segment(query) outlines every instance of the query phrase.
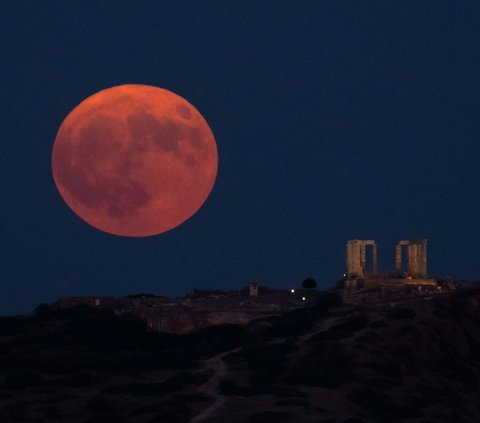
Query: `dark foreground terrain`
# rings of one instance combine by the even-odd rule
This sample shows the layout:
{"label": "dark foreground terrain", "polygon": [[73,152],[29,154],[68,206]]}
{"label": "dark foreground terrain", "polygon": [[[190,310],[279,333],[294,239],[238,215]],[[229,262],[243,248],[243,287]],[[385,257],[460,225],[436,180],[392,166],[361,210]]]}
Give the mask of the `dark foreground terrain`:
{"label": "dark foreground terrain", "polygon": [[211,423],[314,422],[320,423],[405,422],[437,423],[442,422],[479,422],[480,330],[480,290],[469,290],[442,297],[415,299],[398,303],[363,306],[342,306],[336,294],[324,294],[315,307],[297,309],[279,317],[256,320],[246,326],[229,325],[215,326],[187,335],[176,335],[146,331],[142,323],[129,316],[118,316],[86,307],[67,310],[54,310],[46,305],[39,306],[33,316],[0,318],[0,422],[157,422],[168,423],[207,422]]}

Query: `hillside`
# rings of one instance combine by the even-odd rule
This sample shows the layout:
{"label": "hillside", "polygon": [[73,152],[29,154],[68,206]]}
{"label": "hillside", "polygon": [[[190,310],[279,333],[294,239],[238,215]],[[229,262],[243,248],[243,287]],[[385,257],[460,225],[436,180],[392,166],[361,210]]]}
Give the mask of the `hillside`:
{"label": "hillside", "polygon": [[317,305],[294,310],[279,316],[258,319],[245,326],[233,325],[213,326],[187,335],[177,335],[147,331],[143,323],[128,315],[120,316],[87,307],[79,307],[69,310],[54,310],[47,306],[39,306],[33,316],[0,318],[0,422],[207,422],[211,423],[318,422],[328,423],[397,422],[435,423],[439,422],[478,423],[480,414],[478,402],[480,367],[480,290],[468,290],[441,297],[410,299],[397,304],[341,305],[338,296],[327,293],[319,298]]}

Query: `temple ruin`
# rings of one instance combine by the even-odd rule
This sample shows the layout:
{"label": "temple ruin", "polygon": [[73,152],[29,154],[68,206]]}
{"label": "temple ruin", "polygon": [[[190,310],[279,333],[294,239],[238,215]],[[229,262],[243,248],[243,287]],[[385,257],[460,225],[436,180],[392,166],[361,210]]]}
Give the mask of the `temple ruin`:
{"label": "temple ruin", "polygon": [[402,266],[402,247],[405,247],[407,252],[406,269],[406,274],[411,276],[413,278],[427,278],[427,242],[426,238],[421,240],[403,240],[398,242],[396,248],[396,271],[400,274],[404,273]]}
{"label": "temple ruin", "polygon": [[372,247],[371,273],[378,273],[377,250],[377,245],[375,241],[371,240],[349,240],[346,247],[347,249],[347,271],[346,275],[349,277],[359,277],[364,278],[367,271],[366,255],[367,245]]}
{"label": "temple ruin", "polygon": [[402,240],[397,243],[395,251],[395,272],[378,272],[378,246],[375,240],[362,240],[356,239],[347,241],[346,248],[346,272],[343,280],[339,281],[339,287],[346,289],[366,289],[380,287],[413,285],[422,286],[433,286],[437,284],[436,280],[428,278],[427,273],[427,239],[413,240]]}

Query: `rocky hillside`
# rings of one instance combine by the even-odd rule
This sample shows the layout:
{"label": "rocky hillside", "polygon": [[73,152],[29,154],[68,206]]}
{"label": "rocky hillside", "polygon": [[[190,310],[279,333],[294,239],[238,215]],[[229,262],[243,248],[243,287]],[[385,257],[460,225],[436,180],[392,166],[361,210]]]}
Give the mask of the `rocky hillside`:
{"label": "rocky hillside", "polygon": [[317,305],[294,310],[281,316],[258,319],[245,326],[232,325],[214,326],[188,335],[174,335],[147,331],[142,323],[129,316],[118,316],[86,307],[69,310],[53,310],[47,306],[38,307],[34,316],[0,318],[0,422],[207,422],[211,423],[314,422],[320,423],[403,422],[435,423],[440,422],[480,422],[479,396],[480,356],[480,290],[469,290],[442,297],[414,299],[397,303],[354,306],[340,305],[338,295],[327,293],[319,298]]}

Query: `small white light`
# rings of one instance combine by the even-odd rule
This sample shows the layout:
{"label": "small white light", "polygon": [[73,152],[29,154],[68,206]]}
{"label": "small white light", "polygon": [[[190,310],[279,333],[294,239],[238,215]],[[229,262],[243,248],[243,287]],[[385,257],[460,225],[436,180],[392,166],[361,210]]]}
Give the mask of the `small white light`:
{"label": "small white light", "polygon": [[294,289],[291,289],[291,292],[292,294],[296,292],[295,291]]}
{"label": "small white light", "polygon": [[302,297],[302,301],[305,301],[307,299],[304,297]]}

